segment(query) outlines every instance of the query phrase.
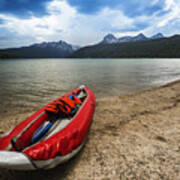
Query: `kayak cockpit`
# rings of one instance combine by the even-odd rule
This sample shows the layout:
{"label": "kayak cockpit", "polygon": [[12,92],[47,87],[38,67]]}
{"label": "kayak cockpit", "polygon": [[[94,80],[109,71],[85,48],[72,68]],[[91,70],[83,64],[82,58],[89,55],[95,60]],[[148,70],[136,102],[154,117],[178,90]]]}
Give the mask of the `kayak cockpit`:
{"label": "kayak cockpit", "polygon": [[83,104],[87,96],[87,95],[86,91],[82,88],[77,92],[69,95],[68,98],[73,98],[73,96],[74,96],[79,99],[83,103],[81,104],[76,104],[76,105],[73,110],[72,108],[73,113],[70,115],[66,114],[61,111],[59,112],[61,113],[54,114],[51,112],[46,111],[46,109],[40,114],[23,129],[16,137],[14,136],[12,137],[9,145],[7,149],[7,150],[14,151],[18,151],[20,152],[32,146],[49,138],[64,128],[72,121]]}

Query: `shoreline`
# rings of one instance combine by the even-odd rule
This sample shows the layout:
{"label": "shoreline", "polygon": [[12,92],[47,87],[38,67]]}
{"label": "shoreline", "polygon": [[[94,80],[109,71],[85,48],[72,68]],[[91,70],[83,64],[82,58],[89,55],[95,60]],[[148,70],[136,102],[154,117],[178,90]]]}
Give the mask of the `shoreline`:
{"label": "shoreline", "polygon": [[[0,169],[0,176],[2,180],[7,179],[28,179],[27,176],[32,179],[37,179],[41,178],[46,179],[84,179],[86,176],[86,179],[180,179],[180,109],[180,81],[175,81],[162,86],[115,97],[107,98],[96,98],[96,108],[90,132],[88,137],[88,141],[83,150],[74,158],[63,165],[48,171],[24,172],[12,171]],[[3,132],[11,126],[13,127],[16,123],[31,114],[34,109],[32,109],[27,113],[23,112],[15,117],[11,116],[5,117],[6,124],[0,121],[0,132],[3,131]]]}

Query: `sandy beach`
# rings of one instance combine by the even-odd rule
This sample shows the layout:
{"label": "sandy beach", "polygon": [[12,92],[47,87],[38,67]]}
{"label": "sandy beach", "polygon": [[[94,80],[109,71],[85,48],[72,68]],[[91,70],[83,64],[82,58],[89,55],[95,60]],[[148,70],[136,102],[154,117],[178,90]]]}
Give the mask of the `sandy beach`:
{"label": "sandy beach", "polygon": [[[93,121],[87,143],[83,149],[78,155],[68,162],[51,170],[45,171],[32,171],[25,172],[0,169],[0,180],[16,180],[40,179],[47,180],[45,179],[57,180],[64,179],[68,180],[75,179],[81,180],[92,179],[124,179],[122,180],[131,179],[154,179],[171,179],[176,180],[180,179],[180,81],[168,84],[164,86],[144,91],[117,97],[96,99],[96,108]],[[2,115],[0,123],[0,131],[1,135],[36,110],[35,108],[27,111],[22,108],[20,113],[12,112],[10,116],[7,111]]]}

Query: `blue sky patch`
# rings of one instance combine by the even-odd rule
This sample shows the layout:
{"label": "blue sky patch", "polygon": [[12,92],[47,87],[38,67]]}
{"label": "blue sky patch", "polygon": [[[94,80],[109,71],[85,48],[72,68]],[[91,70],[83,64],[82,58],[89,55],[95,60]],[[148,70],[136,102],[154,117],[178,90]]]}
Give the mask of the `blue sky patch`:
{"label": "blue sky patch", "polygon": [[138,16],[143,14],[146,15],[152,14],[155,12],[162,10],[164,6],[164,1],[161,0],[157,3],[153,5],[152,5],[146,0],[140,0],[142,1],[136,0],[130,0],[126,1],[122,0],[67,0],[68,3],[72,6],[76,8],[80,13],[85,14],[93,14],[97,13],[104,8],[108,8],[112,9],[119,10],[123,11],[126,16],[133,17]]}
{"label": "blue sky patch", "polygon": [[3,14],[10,14],[14,16],[17,16],[21,18],[27,18],[33,15],[34,16],[40,17],[45,15],[49,13],[47,12],[46,7],[46,3],[52,1],[50,0],[0,0],[0,13]]}
{"label": "blue sky patch", "polygon": [[1,17],[0,19],[0,24],[3,24],[4,22],[4,21]]}

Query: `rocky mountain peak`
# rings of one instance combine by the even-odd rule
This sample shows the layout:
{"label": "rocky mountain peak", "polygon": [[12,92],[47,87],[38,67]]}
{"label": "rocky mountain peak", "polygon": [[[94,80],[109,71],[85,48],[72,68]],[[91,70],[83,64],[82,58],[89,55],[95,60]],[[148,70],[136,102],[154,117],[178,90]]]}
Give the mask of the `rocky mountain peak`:
{"label": "rocky mountain peak", "polygon": [[104,37],[103,42],[104,43],[115,43],[119,40],[112,34],[108,34]]}
{"label": "rocky mountain peak", "polygon": [[158,33],[154,35],[150,38],[153,39],[159,39],[164,37],[165,36],[161,33]]}

